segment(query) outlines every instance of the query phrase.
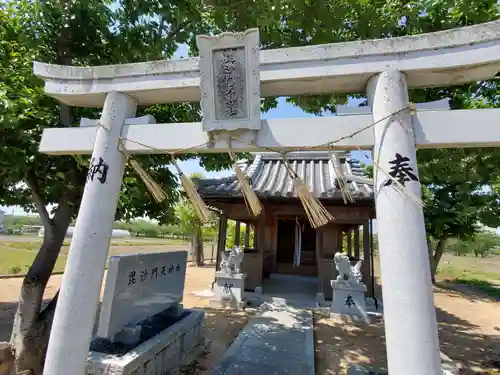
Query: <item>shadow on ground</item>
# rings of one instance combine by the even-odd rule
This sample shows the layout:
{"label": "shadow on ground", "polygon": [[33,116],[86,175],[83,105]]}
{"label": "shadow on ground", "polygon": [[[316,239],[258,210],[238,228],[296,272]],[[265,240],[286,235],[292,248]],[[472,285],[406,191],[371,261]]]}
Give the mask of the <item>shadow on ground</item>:
{"label": "shadow on ground", "polygon": [[[17,307],[17,303],[13,302],[0,302],[0,341],[9,341],[11,333],[13,321]],[[48,299],[46,302],[49,303]]]}
{"label": "shadow on ground", "polygon": [[[328,375],[339,374],[345,374],[347,365],[354,363],[365,365],[378,369],[387,370],[384,328],[383,321],[379,320],[368,326],[361,323],[352,323],[346,324],[339,320],[334,320],[320,314],[315,314],[316,364],[316,373]],[[487,335],[476,333],[478,327],[465,320],[442,309],[436,308],[441,351],[451,358],[454,362],[458,362],[463,365],[463,370],[460,374],[474,375],[481,374],[500,374],[500,323],[495,329],[498,335]],[[470,301],[495,301],[483,292],[468,287],[458,288],[452,283],[441,283],[434,290],[434,294],[445,293],[451,297],[464,298]],[[378,285],[375,295],[381,296],[381,289]]]}
{"label": "shadow on ground", "polygon": [[500,352],[500,335],[483,335],[471,332],[471,330],[478,327],[469,322],[441,309],[436,309],[441,350],[454,361],[459,362],[463,365],[465,369],[464,374],[480,374],[482,369],[487,374],[500,374],[500,364],[497,360]]}
{"label": "shadow on ground", "polygon": [[453,293],[454,292],[458,293],[459,297],[465,298],[472,302],[480,300],[500,302],[500,285],[488,281],[473,279],[459,279],[445,280],[437,283],[437,287],[444,289]]}
{"label": "shadow on ground", "polygon": [[[316,313],[315,318],[315,333],[317,345],[315,350],[316,354],[317,374],[333,375],[334,374],[345,373],[347,365],[354,363],[367,365],[376,369],[386,369],[386,360],[384,326],[382,320],[369,326],[361,324],[344,324],[338,320],[333,321]],[[455,362],[460,362],[463,366],[463,370],[460,374],[474,375],[479,374],[500,374],[500,364],[497,359],[500,352],[500,335],[494,336],[481,335],[470,331],[477,327],[458,317],[440,309],[436,309],[441,350]]]}
{"label": "shadow on ground", "polygon": [[386,360],[384,330],[383,322],[381,320],[368,325],[361,323],[346,323],[339,319],[332,320],[328,315],[319,314],[315,314],[314,321],[315,340],[316,344],[315,350],[316,374],[328,375],[345,374],[347,370],[348,365],[355,364],[366,365],[375,369],[386,370]]}
{"label": "shadow on ground", "polygon": [[[211,374],[211,370],[240,332],[248,321],[249,313],[245,312],[226,310],[212,309],[214,308],[204,308],[205,312],[205,330],[206,338],[211,341],[210,350],[201,357],[197,362],[188,368],[183,370],[183,374]],[[0,305],[0,341],[9,341],[14,317],[17,306],[17,303],[11,302],[2,302]],[[94,333],[97,328],[97,322],[94,329]],[[44,304],[50,301],[45,299]]]}
{"label": "shadow on ground", "polygon": [[211,374],[213,368],[247,323],[250,316],[248,312],[229,310],[216,309],[205,306],[205,331],[206,339],[211,341],[209,349],[202,357],[198,359],[196,366],[196,371],[192,370],[184,373],[206,375]]}

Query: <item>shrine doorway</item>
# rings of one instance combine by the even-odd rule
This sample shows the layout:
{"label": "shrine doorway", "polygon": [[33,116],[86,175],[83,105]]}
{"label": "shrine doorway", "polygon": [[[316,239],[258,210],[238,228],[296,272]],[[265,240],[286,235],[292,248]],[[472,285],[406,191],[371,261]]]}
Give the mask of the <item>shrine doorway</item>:
{"label": "shrine doorway", "polygon": [[275,273],[285,274],[311,276],[317,277],[316,244],[316,231],[312,228],[307,220],[302,218],[278,218],[277,223],[276,263]]}

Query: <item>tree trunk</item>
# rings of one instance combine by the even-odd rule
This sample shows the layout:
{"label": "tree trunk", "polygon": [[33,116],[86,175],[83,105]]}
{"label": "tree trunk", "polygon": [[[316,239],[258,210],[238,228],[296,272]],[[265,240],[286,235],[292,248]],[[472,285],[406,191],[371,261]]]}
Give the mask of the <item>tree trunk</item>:
{"label": "tree trunk", "polygon": [[191,251],[193,259],[194,262],[196,266],[204,266],[203,243],[202,234],[200,229],[198,229],[194,231],[194,232],[191,236]]}
{"label": "tree trunk", "polygon": [[[43,310],[42,307],[43,295],[64,241],[65,235],[73,215],[74,207],[69,195],[65,194],[58,206],[54,218],[50,220],[51,225],[45,227],[44,238],[40,249],[23,282],[19,302],[14,321],[10,344],[15,354],[15,368],[17,372],[27,371],[34,375],[41,375],[58,294],[51,301]],[[48,217],[45,210],[40,216]],[[34,193],[34,197],[38,195]]]}
{"label": "tree trunk", "polygon": [[198,247],[197,250],[197,254],[196,265],[199,266],[204,266],[204,251],[203,240],[200,232],[197,243]]}
{"label": "tree trunk", "polygon": [[444,252],[446,243],[447,242],[447,238],[440,238],[442,239],[438,239],[434,253],[432,255],[432,248],[429,240],[428,242],[428,246],[430,254],[429,255],[430,260],[431,264],[431,276],[433,284],[435,284],[435,277],[439,263]]}
{"label": "tree trunk", "polygon": [[427,240],[428,252],[430,267],[432,284],[433,283],[434,285],[435,281],[434,271],[436,268],[434,262],[433,250],[432,245],[430,238],[431,237],[427,237]]}

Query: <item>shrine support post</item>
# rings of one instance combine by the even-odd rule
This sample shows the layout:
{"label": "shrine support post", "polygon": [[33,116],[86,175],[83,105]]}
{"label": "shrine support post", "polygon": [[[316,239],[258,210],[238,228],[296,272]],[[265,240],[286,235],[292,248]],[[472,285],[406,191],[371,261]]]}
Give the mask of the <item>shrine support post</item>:
{"label": "shrine support post", "polygon": [[421,187],[417,171],[415,142],[409,108],[385,120],[381,120],[409,104],[407,84],[405,75],[398,71],[385,71],[371,78],[367,86],[368,99],[372,106],[373,121],[381,121],[374,126],[375,141],[374,150],[374,162],[378,164],[383,172],[374,163],[376,204],[384,312],[384,316],[389,375],[441,375],[439,344],[423,213],[423,208],[396,189],[396,184],[387,176],[389,174],[404,185],[405,189],[416,197],[421,198]]}
{"label": "shrine support post", "polygon": [[138,104],[131,97],[117,92],[109,92],[106,97],[92,155],[92,160],[87,179],[65,270],[49,342],[44,370],[44,375],[84,375],[90,342],[96,315],[114,219],[126,161],[124,154],[119,151],[119,139],[125,119],[134,116]]}

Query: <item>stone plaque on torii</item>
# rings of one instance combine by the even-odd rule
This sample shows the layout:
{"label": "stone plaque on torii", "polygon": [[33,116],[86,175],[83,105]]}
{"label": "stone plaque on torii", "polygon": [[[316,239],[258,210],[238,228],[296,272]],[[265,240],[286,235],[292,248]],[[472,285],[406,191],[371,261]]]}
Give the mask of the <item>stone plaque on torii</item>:
{"label": "stone plaque on torii", "polygon": [[[342,150],[358,149],[373,150],[374,160],[380,168],[375,170],[376,205],[383,293],[388,367],[392,375],[437,375],[441,373],[439,347],[422,207],[411,201],[396,188],[395,180],[416,198],[422,196],[416,161],[416,148],[473,147],[500,147],[500,109],[446,110],[416,107],[416,114],[408,105],[408,88],[443,87],[490,79],[500,72],[500,21],[416,36],[260,51],[260,96],[285,96],[339,92],[366,92],[371,110],[359,114],[317,118],[260,120],[260,128],[245,132],[231,145],[234,152],[257,151],[266,148],[285,151],[322,145],[316,149],[331,150],[332,144],[324,143],[341,139],[332,148]],[[44,129],[39,151],[49,154],[90,154],[107,172],[106,178],[89,178],[86,184],[51,333],[44,373],[48,375],[83,374],[93,327],[115,211],[126,159],[119,149],[120,138],[128,153],[169,153],[190,148],[189,152],[227,152],[228,140],[216,138],[209,143],[214,123],[170,124],[134,123],[136,106],[201,100],[200,72],[205,70],[198,58],[85,68],[34,63],[34,73],[46,81],[45,92],[67,105],[85,107],[104,107],[99,126]]]}
{"label": "stone plaque on torii", "polygon": [[197,35],[197,41],[199,52],[201,104],[203,114],[202,125],[202,131],[207,132],[211,140],[226,136],[230,133],[240,136],[244,133],[249,131],[254,132],[253,138],[260,128],[261,124],[260,111],[260,87],[259,34],[258,29],[250,29],[241,33],[224,33],[215,36]]}

